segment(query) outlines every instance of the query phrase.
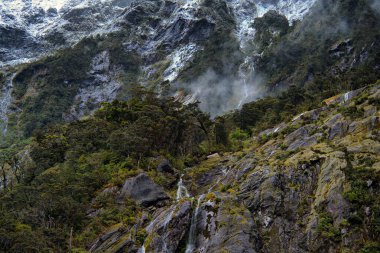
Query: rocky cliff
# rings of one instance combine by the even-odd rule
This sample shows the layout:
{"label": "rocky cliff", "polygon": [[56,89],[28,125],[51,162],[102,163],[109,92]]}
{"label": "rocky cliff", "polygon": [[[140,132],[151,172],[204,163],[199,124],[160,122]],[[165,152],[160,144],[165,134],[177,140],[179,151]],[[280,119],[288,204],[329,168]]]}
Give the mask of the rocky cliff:
{"label": "rocky cliff", "polygon": [[[238,152],[213,155],[199,165],[186,169],[178,184],[177,195],[171,194],[171,200],[154,208],[143,210],[142,217],[135,227],[124,230],[121,225],[107,232],[97,239],[90,247],[90,252],[290,252],[359,252],[376,252],[377,248],[370,243],[379,241],[380,142],[379,138],[380,120],[379,108],[380,90],[377,85],[339,95],[325,101],[323,107],[297,115],[289,122],[282,123],[255,136],[244,143],[244,149]],[[145,238],[136,243],[136,232],[142,230]],[[126,180],[126,184],[130,184],[131,180],[139,181],[138,177]],[[133,197],[138,203],[140,197]]]}

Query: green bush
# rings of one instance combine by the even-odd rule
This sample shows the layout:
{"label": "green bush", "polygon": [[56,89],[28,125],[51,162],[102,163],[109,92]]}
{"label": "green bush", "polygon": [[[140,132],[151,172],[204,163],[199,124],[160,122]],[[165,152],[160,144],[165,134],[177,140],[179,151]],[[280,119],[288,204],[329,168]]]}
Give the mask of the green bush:
{"label": "green bush", "polygon": [[340,231],[338,228],[334,227],[334,221],[330,214],[326,213],[321,213],[320,215],[319,213],[319,218],[317,227],[317,231],[319,232],[322,237],[329,239],[333,241],[338,242],[341,240]]}

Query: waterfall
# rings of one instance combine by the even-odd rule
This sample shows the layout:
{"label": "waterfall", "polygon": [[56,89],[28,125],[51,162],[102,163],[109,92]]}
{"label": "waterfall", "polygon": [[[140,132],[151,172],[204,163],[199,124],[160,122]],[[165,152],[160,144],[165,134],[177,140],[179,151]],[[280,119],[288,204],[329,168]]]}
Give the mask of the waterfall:
{"label": "waterfall", "polygon": [[8,113],[8,108],[11,102],[11,96],[13,85],[13,80],[16,75],[16,73],[14,73],[8,81],[7,86],[6,84],[3,88],[3,94],[0,98],[0,123],[2,127],[2,132],[3,136],[5,136],[7,132],[8,122],[7,111]]}
{"label": "waterfall", "polygon": [[243,87],[242,85],[243,90],[242,91],[242,95],[239,101],[237,108],[241,108],[244,103],[248,101],[249,98],[252,94],[253,96],[252,91],[250,93],[248,82],[251,76],[255,69],[254,63],[250,57],[246,57],[244,61],[240,66],[239,71],[239,75],[243,82]]}
{"label": "waterfall", "polygon": [[200,195],[197,201],[197,205],[195,210],[192,215],[190,228],[188,240],[186,248],[185,253],[192,253],[195,247],[196,233],[197,223],[197,219],[199,211],[200,204],[202,200],[204,197],[203,193],[202,195]]}
{"label": "waterfall", "polygon": [[349,99],[350,92],[348,92],[344,94],[344,102],[347,102]]}
{"label": "waterfall", "polygon": [[168,216],[167,215],[164,221],[163,226],[166,228],[169,223],[171,220],[173,216],[175,209],[174,207],[170,212]]}
{"label": "waterfall", "polygon": [[245,77],[243,81],[244,82],[243,86],[243,90],[244,94],[242,98],[240,100],[238,106],[238,108],[242,108],[241,107],[246,100],[247,100],[249,96],[247,83],[247,79]]}
{"label": "waterfall", "polygon": [[178,183],[177,195],[176,196],[177,201],[183,198],[184,197],[190,197],[190,196],[186,187],[183,182],[183,178],[182,180],[183,175],[182,174]]}
{"label": "waterfall", "polygon": [[145,253],[146,249],[145,250],[145,245],[144,243],[138,251],[138,253]]}

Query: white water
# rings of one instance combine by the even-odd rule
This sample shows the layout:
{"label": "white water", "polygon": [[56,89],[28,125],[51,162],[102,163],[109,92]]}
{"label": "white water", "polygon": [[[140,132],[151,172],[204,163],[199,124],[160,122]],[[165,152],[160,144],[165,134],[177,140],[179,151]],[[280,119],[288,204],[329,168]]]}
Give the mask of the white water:
{"label": "white water", "polygon": [[349,99],[350,92],[348,92],[344,94],[344,102],[347,102]]}
{"label": "white water", "polygon": [[243,92],[244,96],[240,99],[237,109],[238,108],[240,109],[245,101],[248,99],[249,95],[247,83],[247,80],[246,79],[242,80],[244,81],[243,88]]}
{"label": "white water", "polygon": [[170,211],[169,215],[165,218],[163,225],[165,229],[171,220],[175,211],[175,208],[174,208]]}
{"label": "white water", "polygon": [[182,180],[183,175],[182,174],[178,183],[178,187],[176,197],[177,201],[185,197],[190,197],[190,196],[186,187],[183,182],[183,178]]}
{"label": "white water", "polygon": [[5,136],[7,132],[8,122],[8,118],[7,114],[9,106],[11,102],[11,96],[13,85],[13,80],[16,75],[16,73],[14,73],[10,78],[7,83],[4,87],[2,96],[0,98],[0,123],[3,129],[2,128],[2,132],[3,136]]}
{"label": "white water", "polygon": [[146,252],[145,245],[144,243],[142,246],[138,251],[138,253],[145,253]]}
{"label": "white water", "polygon": [[255,85],[251,83],[249,85],[250,78],[253,74],[255,69],[254,63],[250,57],[246,57],[245,61],[240,65],[239,74],[240,78],[243,80],[243,84],[242,88],[243,88],[237,108],[241,108],[243,104],[247,102],[257,95],[258,92],[256,88],[254,87]]}
{"label": "white water", "polygon": [[189,234],[189,236],[186,248],[185,253],[192,253],[195,248],[196,232],[197,224],[198,220],[197,219],[199,211],[200,204],[202,200],[204,197],[203,193],[202,195],[200,195],[197,201],[197,205],[195,210],[193,213],[191,220],[191,224]]}

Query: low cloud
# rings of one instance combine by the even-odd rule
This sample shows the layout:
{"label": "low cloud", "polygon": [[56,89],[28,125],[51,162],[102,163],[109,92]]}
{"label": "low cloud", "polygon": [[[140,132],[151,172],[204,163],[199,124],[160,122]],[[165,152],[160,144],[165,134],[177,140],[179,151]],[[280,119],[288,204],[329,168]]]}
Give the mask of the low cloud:
{"label": "low cloud", "polygon": [[240,107],[245,103],[255,100],[262,96],[264,92],[263,91],[262,79],[258,77],[252,78],[249,80],[243,80],[242,78],[230,77],[224,77],[218,76],[213,70],[208,70],[194,81],[184,85],[184,88],[201,102],[200,105],[201,110],[209,113],[212,118]]}
{"label": "low cloud", "polygon": [[371,3],[371,8],[376,12],[379,14],[380,14],[380,1],[376,0],[374,0],[372,4]]}

